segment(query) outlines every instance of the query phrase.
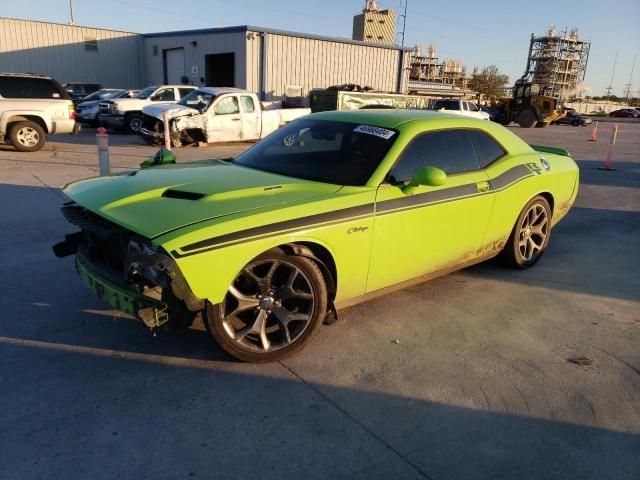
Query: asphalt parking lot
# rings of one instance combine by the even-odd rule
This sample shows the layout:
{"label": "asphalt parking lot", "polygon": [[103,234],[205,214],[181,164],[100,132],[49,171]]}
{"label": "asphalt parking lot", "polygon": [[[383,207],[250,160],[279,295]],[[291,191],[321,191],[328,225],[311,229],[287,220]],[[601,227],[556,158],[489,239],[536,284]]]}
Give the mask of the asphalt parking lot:
{"label": "asphalt parking lot", "polygon": [[[59,213],[64,183],[98,174],[94,131],[88,130],[76,137],[54,137],[41,153],[25,154],[0,146],[0,479],[179,479],[183,478],[338,479],[640,479],[640,124],[621,124],[614,156],[615,171],[598,171],[606,155],[610,125],[601,125],[598,142],[588,142],[590,128],[559,126],[542,129],[512,129],[531,143],[560,146],[569,149],[581,168],[581,190],[572,212],[554,229],[548,251],[535,268],[516,272],[489,262],[344,310],[337,325],[323,326],[305,351],[281,363],[254,366],[233,361],[218,348],[203,330],[192,330],[153,337],[136,321],[117,314],[96,298],[77,280],[71,259],[56,259],[49,248],[71,229]],[[156,151],[128,135],[110,135],[113,170],[133,168]],[[248,144],[177,149],[178,161],[231,156]],[[586,357],[587,366],[568,362],[570,357]]]}

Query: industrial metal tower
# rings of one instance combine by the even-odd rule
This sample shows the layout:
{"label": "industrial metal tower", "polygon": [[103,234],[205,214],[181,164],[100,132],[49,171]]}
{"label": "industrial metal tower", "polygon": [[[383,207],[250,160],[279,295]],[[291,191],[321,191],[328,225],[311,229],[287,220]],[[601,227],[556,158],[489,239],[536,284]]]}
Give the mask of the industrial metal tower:
{"label": "industrial metal tower", "polygon": [[567,33],[566,30],[557,36],[555,27],[551,26],[546,35],[537,37],[532,33],[526,70],[523,76],[525,80],[541,84],[547,87],[546,94],[560,98],[566,98],[580,94],[577,90],[578,84],[584,81],[591,42],[580,39],[578,29],[574,28]]}

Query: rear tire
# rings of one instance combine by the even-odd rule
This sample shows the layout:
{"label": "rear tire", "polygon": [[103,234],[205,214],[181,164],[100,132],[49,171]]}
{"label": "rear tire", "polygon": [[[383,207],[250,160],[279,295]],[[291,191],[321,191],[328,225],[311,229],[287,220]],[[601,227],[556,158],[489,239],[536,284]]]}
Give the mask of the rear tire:
{"label": "rear tire", "polygon": [[205,325],[220,346],[229,354],[243,361],[258,363],[278,361],[299,351],[310,341],[312,335],[326,316],[328,295],[324,278],[317,264],[308,258],[286,254],[277,248],[264,253],[247,264],[233,281],[222,303],[215,305],[207,304],[205,315]]}
{"label": "rear tire", "polygon": [[40,150],[44,145],[46,141],[46,135],[42,127],[35,122],[27,121],[22,121],[12,125],[8,136],[10,144],[14,146],[18,150],[24,152],[34,152]]}
{"label": "rear tire", "polygon": [[523,269],[533,266],[541,257],[548,245],[551,231],[551,209],[547,200],[541,196],[535,196],[522,210],[514,226],[510,236],[499,258],[506,265],[514,268]]}

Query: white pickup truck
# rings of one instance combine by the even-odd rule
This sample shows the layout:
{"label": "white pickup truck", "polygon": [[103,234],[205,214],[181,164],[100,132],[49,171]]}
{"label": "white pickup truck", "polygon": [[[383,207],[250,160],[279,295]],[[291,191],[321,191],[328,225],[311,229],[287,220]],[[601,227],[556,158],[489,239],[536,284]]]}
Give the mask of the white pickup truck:
{"label": "white pickup truck", "polygon": [[297,118],[311,113],[310,108],[277,108],[282,105],[277,102],[264,106],[255,94],[245,90],[227,87],[201,87],[184,97],[176,104],[164,104],[148,105],[143,108],[143,124],[139,132],[144,139],[151,143],[162,143],[164,136],[163,114],[167,113],[172,146],[180,146],[184,144],[199,142],[213,143],[218,142],[249,141],[259,140],[283,125]]}
{"label": "white pickup truck", "polygon": [[98,123],[105,127],[118,130],[125,130],[131,133],[137,133],[141,127],[142,121],[142,111],[144,106],[156,103],[163,103],[176,102],[193,91],[195,87],[187,85],[163,85],[161,86],[149,86],[142,90],[134,98],[121,98],[100,102],[99,109]]}
{"label": "white pickup truck", "polygon": [[456,99],[437,99],[433,105],[433,109],[437,111],[444,111],[449,114],[454,114],[487,120],[490,120],[490,114],[479,109],[477,105],[469,101]]}

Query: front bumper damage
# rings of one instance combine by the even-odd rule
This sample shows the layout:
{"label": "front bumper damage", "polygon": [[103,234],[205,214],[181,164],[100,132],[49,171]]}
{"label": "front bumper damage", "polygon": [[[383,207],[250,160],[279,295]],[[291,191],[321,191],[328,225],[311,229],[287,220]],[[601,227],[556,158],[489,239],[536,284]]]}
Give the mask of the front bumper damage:
{"label": "front bumper damage", "polygon": [[61,208],[68,222],[80,227],[80,231],[66,236],[64,241],[53,246],[54,254],[59,257],[75,255],[76,270],[81,280],[100,298],[112,307],[138,318],[148,327],[155,330],[168,324],[174,326],[189,326],[205,305],[204,300],[195,296],[174,260],[161,249],[151,244],[148,240],[112,223],[70,201]]}

